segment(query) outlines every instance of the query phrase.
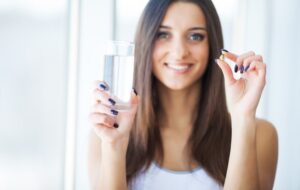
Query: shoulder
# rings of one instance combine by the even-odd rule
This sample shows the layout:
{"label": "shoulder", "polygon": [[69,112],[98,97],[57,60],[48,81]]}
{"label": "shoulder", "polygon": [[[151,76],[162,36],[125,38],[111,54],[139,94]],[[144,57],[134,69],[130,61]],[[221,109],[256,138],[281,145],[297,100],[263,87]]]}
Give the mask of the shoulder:
{"label": "shoulder", "polygon": [[256,120],[257,126],[257,140],[258,144],[256,145],[264,145],[259,143],[265,142],[276,143],[277,143],[278,139],[278,136],[277,131],[274,125],[270,122],[266,120],[257,118]]}
{"label": "shoulder", "polygon": [[257,118],[256,120],[257,126],[257,134],[259,135],[263,135],[272,136],[273,138],[277,138],[277,131],[274,125],[270,122],[266,120]]}
{"label": "shoulder", "polygon": [[257,128],[256,139],[257,150],[258,168],[259,173],[260,183],[264,190],[265,189],[272,189],[273,184],[274,182],[277,164],[278,154],[278,137],[276,129],[274,125],[270,122],[266,120],[262,119],[258,119],[256,120],[257,124]]}
{"label": "shoulder", "polygon": [[277,131],[274,125],[270,122],[266,120],[262,119],[256,119],[257,126],[256,135],[256,141],[258,157],[260,158],[264,157],[266,158],[275,159],[275,157],[277,161],[278,143],[278,136]]}
{"label": "shoulder", "polygon": [[262,151],[267,153],[272,151],[277,154],[278,144],[278,136],[277,131],[274,125],[270,122],[266,120],[262,119],[256,119],[257,126],[256,137],[257,140],[256,141],[258,151]]}

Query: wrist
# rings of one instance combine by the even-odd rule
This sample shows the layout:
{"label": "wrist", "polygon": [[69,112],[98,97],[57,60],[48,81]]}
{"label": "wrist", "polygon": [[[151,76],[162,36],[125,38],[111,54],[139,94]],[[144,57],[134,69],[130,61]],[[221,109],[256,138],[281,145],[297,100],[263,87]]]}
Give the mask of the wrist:
{"label": "wrist", "polygon": [[248,135],[252,134],[255,135],[256,131],[256,119],[253,113],[253,115],[247,114],[249,115],[237,114],[235,115],[231,115],[232,133],[233,137],[234,136],[237,134],[239,136],[243,134]]}
{"label": "wrist", "polygon": [[256,121],[256,117],[253,115],[233,115],[232,114],[231,119],[232,124],[245,125],[250,125],[255,123]]}
{"label": "wrist", "polygon": [[246,112],[238,111],[234,111],[230,113],[232,123],[251,123],[255,122],[256,118],[256,113],[254,112]]}
{"label": "wrist", "polygon": [[101,149],[102,155],[111,155],[109,156],[116,155],[118,157],[122,157],[126,155],[129,139],[129,137],[122,137],[124,138],[120,139],[110,142],[102,141],[101,144]]}

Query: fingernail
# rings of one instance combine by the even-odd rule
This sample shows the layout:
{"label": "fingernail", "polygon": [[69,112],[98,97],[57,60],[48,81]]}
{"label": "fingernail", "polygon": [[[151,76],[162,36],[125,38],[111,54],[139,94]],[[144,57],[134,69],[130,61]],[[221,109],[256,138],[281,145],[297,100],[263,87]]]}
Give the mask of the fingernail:
{"label": "fingernail", "polygon": [[113,99],[109,98],[108,101],[113,105],[117,104],[116,103]]}
{"label": "fingernail", "polygon": [[107,88],[104,84],[100,83],[99,87],[104,90],[108,89]]}
{"label": "fingernail", "polygon": [[245,72],[247,72],[248,68],[249,70],[250,65],[248,65],[247,67],[246,65]]}
{"label": "fingernail", "polygon": [[225,49],[221,49],[221,51],[225,52],[229,52],[229,51]]}
{"label": "fingernail", "polygon": [[133,88],[133,91],[136,96],[138,95],[136,90]]}
{"label": "fingernail", "polygon": [[240,69],[240,70],[241,75],[244,71],[244,66],[242,65]]}
{"label": "fingernail", "polygon": [[236,73],[238,70],[238,66],[236,64],[234,67],[234,72]]}
{"label": "fingernail", "polygon": [[120,126],[116,123],[114,123],[113,127],[116,128],[118,128]]}
{"label": "fingernail", "polygon": [[118,115],[118,111],[112,109],[111,112],[113,115]]}
{"label": "fingernail", "polygon": [[102,90],[106,90],[106,86],[104,84],[100,84],[99,86]]}

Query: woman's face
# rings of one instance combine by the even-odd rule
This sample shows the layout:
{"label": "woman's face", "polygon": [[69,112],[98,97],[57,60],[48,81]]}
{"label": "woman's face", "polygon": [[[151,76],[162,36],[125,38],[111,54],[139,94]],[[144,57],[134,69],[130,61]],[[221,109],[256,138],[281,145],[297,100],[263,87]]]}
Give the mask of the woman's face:
{"label": "woman's face", "polygon": [[153,63],[152,71],[158,80],[167,87],[174,90],[181,90],[194,84],[204,73],[208,62],[209,48],[205,17],[201,9],[196,5],[192,3],[182,2],[177,2],[170,5],[162,22],[159,29],[158,34],[157,34],[152,57]]}

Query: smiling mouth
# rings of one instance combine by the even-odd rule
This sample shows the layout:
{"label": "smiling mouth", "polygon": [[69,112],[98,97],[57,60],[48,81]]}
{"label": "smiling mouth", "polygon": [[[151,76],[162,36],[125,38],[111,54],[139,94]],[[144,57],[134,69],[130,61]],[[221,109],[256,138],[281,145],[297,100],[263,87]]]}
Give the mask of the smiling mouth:
{"label": "smiling mouth", "polygon": [[190,70],[190,68],[194,65],[192,64],[186,64],[182,65],[176,64],[172,64],[164,63],[164,64],[167,68],[180,73],[184,73]]}

